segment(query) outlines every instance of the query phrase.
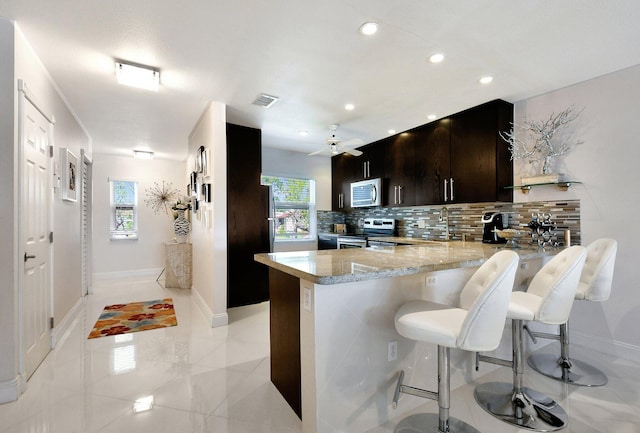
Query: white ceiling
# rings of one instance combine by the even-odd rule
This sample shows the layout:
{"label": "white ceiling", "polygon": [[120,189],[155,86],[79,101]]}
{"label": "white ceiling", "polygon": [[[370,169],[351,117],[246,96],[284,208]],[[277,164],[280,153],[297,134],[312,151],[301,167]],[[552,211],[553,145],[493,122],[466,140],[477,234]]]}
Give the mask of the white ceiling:
{"label": "white ceiling", "polygon": [[[338,136],[343,139],[362,138],[366,144],[384,137],[389,129],[402,131],[428,122],[426,115],[434,113],[442,117],[495,98],[514,102],[640,63],[640,2],[636,0],[483,0],[321,0],[192,0],[181,2],[165,0],[0,0],[0,15],[16,21],[91,136],[95,153],[130,154],[132,149],[152,149],[160,158],[185,159],[188,135],[209,101],[227,103],[227,121],[262,129],[264,145],[306,152],[317,150],[329,135],[328,124],[339,123]],[[159,67],[163,84],[158,94],[116,85],[113,58]],[[269,110],[250,104],[261,91],[281,98]],[[379,32],[370,38],[360,35],[357,28],[368,19],[379,22]],[[427,59],[434,52],[445,52],[445,62],[431,65]],[[493,83],[483,86],[477,80],[484,75],[495,76]],[[344,110],[346,102],[356,105],[353,111]],[[308,137],[299,137],[299,130],[309,130]]]}

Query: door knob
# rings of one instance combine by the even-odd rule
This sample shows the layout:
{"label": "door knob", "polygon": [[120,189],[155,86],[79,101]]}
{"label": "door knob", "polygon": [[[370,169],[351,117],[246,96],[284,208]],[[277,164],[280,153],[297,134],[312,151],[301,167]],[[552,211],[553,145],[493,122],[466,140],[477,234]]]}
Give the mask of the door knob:
{"label": "door knob", "polygon": [[30,255],[25,252],[24,255],[24,262],[27,262],[27,260],[36,258],[36,256],[34,255]]}

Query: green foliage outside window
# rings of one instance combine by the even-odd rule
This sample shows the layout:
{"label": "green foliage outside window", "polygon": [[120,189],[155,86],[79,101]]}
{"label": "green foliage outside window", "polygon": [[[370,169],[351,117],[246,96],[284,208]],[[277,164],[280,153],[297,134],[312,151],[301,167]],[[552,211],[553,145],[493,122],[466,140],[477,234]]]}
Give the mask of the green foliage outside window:
{"label": "green foliage outside window", "polygon": [[271,176],[262,176],[261,180],[263,185],[271,185],[272,189],[276,222],[275,235],[275,240],[296,239],[308,239],[313,236],[311,228],[311,215],[310,211],[314,203],[312,181],[307,179],[300,179]]}
{"label": "green foliage outside window", "polygon": [[128,181],[112,181],[112,226],[111,230],[112,236],[117,238],[124,237],[128,238],[137,236],[136,211],[136,183]]}

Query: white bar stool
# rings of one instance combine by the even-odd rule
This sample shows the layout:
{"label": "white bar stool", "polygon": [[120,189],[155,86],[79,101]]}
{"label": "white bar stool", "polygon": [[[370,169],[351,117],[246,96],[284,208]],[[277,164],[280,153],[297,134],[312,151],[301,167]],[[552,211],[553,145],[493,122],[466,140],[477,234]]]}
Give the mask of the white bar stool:
{"label": "white bar stool", "polygon": [[410,416],[402,420],[396,427],[395,432],[426,432],[479,433],[476,429],[462,421],[449,417],[450,399],[450,380],[449,349],[453,347],[469,351],[492,350],[498,346],[503,332],[510,296],[513,286],[519,258],[515,252],[504,250],[495,254],[478,269],[465,285],[460,294],[458,307],[422,301],[414,301],[403,305],[397,312],[395,318],[395,326],[398,333],[404,337],[438,345],[438,392],[434,392],[407,386],[402,383],[404,372],[400,373],[393,400],[393,407],[397,406],[400,392],[438,401],[439,414],[419,414]]}
{"label": "white bar stool", "polygon": [[[574,385],[589,386],[604,386],[608,381],[607,376],[599,369],[589,364],[579,360],[571,359],[569,354],[568,322],[559,326],[559,335],[528,331],[535,344],[537,338],[560,340],[560,357],[550,354],[534,354],[528,358],[528,364],[536,371],[557,380]],[[587,256],[574,300],[597,301],[601,302],[609,299],[612,285],[614,267],[617,250],[617,241],[613,239],[603,238],[595,241],[587,246]]]}
{"label": "white bar stool", "polygon": [[574,246],[560,252],[537,272],[530,283],[526,292],[512,292],[507,315],[512,321],[512,343],[513,359],[508,361],[476,354],[476,370],[480,361],[513,367],[513,383],[491,382],[477,386],[474,393],[477,402],[489,413],[501,420],[521,428],[538,431],[553,431],[566,427],[568,420],[566,413],[554,400],[547,396],[524,386],[524,379],[522,333],[523,322],[532,320],[547,324],[558,324],[565,323],[569,316],[586,256],[585,247]]}

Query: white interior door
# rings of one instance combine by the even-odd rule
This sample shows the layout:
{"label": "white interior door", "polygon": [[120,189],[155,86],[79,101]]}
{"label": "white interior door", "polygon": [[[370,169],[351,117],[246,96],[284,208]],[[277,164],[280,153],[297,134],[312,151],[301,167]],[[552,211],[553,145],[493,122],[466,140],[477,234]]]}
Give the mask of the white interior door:
{"label": "white interior door", "polygon": [[22,148],[21,233],[23,256],[20,261],[24,265],[22,283],[22,341],[24,353],[25,371],[27,378],[31,376],[50,350],[51,282],[50,208],[51,204],[50,171],[50,134],[51,124],[28,99],[23,98],[20,134],[20,141]]}

